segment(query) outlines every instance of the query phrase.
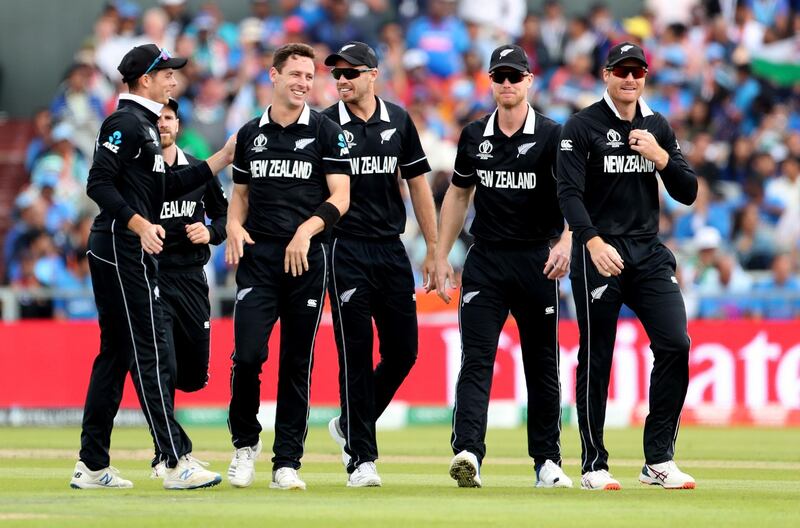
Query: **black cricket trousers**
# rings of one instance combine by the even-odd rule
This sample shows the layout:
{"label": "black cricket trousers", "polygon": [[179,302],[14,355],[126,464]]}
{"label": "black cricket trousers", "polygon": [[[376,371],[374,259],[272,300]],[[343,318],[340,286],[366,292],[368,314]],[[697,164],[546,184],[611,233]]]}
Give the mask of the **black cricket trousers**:
{"label": "black cricket trousers", "polygon": [[[80,458],[92,471],[108,467],[110,440],[113,422],[121,401],[125,377],[129,371],[156,447],[165,459],[168,467],[176,466],[179,457],[191,452],[193,444],[175,418],[173,402],[174,382],[170,369],[168,343],[164,329],[162,304],[159,298],[157,260],[142,250],[139,239],[125,230],[125,234],[92,232],[89,239],[89,263],[101,334],[100,351],[93,365],[85,404],[82,427]],[[118,226],[113,222],[112,231]]]}
{"label": "black cricket trousers", "polygon": [[[379,240],[337,237],[331,247],[331,279],[329,287],[339,362],[339,379],[341,408],[340,425],[346,440],[345,450],[352,458],[347,472],[353,472],[358,465],[378,458],[375,423],[389,404],[416,361],[418,349],[418,332],[413,272],[403,244],[397,236]],[[373,370],[373,318],[378,335],[380,360]]]}
{"label": "black cricket trousers", "polygon": [[618,251],[624,262],[624,270],[620,276],[606,278],[599,274],[586,247],[576,241],[573,246],[571,278],[580,334],[576,387],[576,401],[582,448],[582,472],[608,469],[608,454],[603,441],[603,428],[605,419],[609,380],[619,312],[623,303],[630,307],[639,318],[650,340],[654,359],[649,395],[649,412],[644,429],[644,452],[647,465],[661,463],[673,458],[680,416],[688,386],[689,373],[688,358],[690,345],[685,307],[675,274],[676,262],[671,252],[655,238],[640,240],[630,238],[603,236],[604,240]]}
{"label": "black cricket trousers", "polygon": [[456,387],[451,444],[454,454],[466,450],[476,455],[480,463],[486,454],[485,440],[490,392],[499,336],[510,312],[517,322],[528,400],[528,452],[537,466],[549,459],[560,465],[561,400],[559,370],[558,325],[558,283],[542,274],[549,254],[549,244],[542,244],[517,247],[491,244],[479,241],[468,250],[463,273],[459,314],[462,348],[462,363]]}
{"label": "black cricket trousers", "polygon": [[280,318],[280,342],[273,466],[273,470],[283,467],[300,468],[308,422],[311,375],[315,340],[321,317],[327,280],[327,244],[312,240],[308,255],[309,270],[297,277],[284,272],[284,254],[289,240],[277,239],[256,239],[255,245],[245,245],[245,252],[236,273],[237,295],[234,311],[235,348],[232,357],[231,382],[231,399],[228,421],[234,447],[239,448],[257,445],[262,428],[257,418],[260,402],[260,376],[262,367],[268,356],[268,341],[276,321]]}

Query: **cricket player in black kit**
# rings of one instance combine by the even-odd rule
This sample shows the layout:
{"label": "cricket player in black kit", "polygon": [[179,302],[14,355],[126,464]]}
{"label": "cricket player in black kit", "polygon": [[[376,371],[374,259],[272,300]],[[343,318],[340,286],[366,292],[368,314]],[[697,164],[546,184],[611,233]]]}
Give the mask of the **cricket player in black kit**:
{"label": "cricket player in black kit", "polygon": [[203,184],[231,161],[233,153],[233,137],[224,148],[200,165],[172,172],[165,165],[156,125],[162,107],[175,87],[174,69],[185,66],[186,59],[174,58],[154,45],[143,45],[134,48],[124,56],[118,68],[131,93],[121,95],[118,109],[104,121],[98,136],[93,163],[88,180],[87,193],[100,207],[89,240],[90,267],[101,332],[101,349],[93,365],[84,411],[80,456],[70,485],[75,488],[132,487],[132,483],[120,477],[109,465],[109,448],[113,420],[120,405],[125,377],[129,371],[157,449],[166,460],[166,472],[163,485],[168,489],[190,489],[215,485],[221,481],[220,475],[207,470],[191,456],[192,444],[175,418],[173,405],[174,379],[169,366],[169,348],[163,322],[163,310],[159,292],[158,267],[154,256],[163,250],[164,228],[156,223],[161,205],[165,200]]}
{"label": "cricket player in black kit", "polygon": [[270,75],[274,88],[273,100],[262,116],[247,123],[238,132],[233,174],[234,186],[228,213],[226,261],[237,265],[237,298],[234,311],[235,346],[231,376],[231,401],[229,411],[229,426],[235,451],[228,474],[231,485],[238,487],[247,487],[255,480],[254,462],[261,450],[260,427],[257,417],[260,400],[260,372],[268,354],[267,345],[275,321],[281,320],[280,353],[272,480],[270,487],[282,489],[305,489],[306,485],[298,476],[307,428],[313,348],[321,316],[327,280],[327,234],[349,205],[349,155],[342,129],[328,118],[310,109],[305,101],[312,87],[314,76],[314,50],[306,44],[287,44],[276,50]]}
{"label": "cricket player in black kit", "polygon": [[[224,241],[227,209],[227,200],[218,178],[214,176],[211,180],[173,199],[164,201],[160,210],[160,222],[166,233],[163,250],[158,256],[160,298],[163,306],[164,322],[170,347],[170,366],[175,389],[187,392],[197,391],[205,387],[208,381],[210,338],[210,308],[208,283],[203,268],[210,258],[209,244],[218,245]],[[161,110],[158,126],[165,163],[171,168],[177,169],[190,165],[197,165],[203,162],[184,152],[175,143],[179,128],[178,102],[171,97]],[[167,470],[164,458],[157,450],[152,474],[154,478],[162,478]],[[212,222],[208,225],[204,222],[207,214]]]}
{"label": "cricket player in black kit", "polygon": [[[456,387],[451,446],[455,455],[449,471],[460,487],[481,487],[480,465],[486,453],[485,439],[490,391],[499,336],[510,311],[517,322],[528,395],[528,453],[534,460],[538,487],[572,487],[572,482],[561,469],[559,352],[557,334],[559,296],[557,279],[567,272],[571,239],[559,209],[556,194],[555,165],[560,125],[533,110],[525,99],[533,80],[525,52],[519,46],[505,45],[493,51],[489,69],[497,111],[465,127],[459,140],[454,174],[442,206],[436,260],[436,290],[447,303],[450,299],[445,290],[447,283],[455,285],[447,255],[463,225],[470,198],[474,190],[475,216],[471,229],[476,241],[467,253],[461,287],[459,317],[462,345],[462,363]],[[552,242],[561,238],[551,249]]]}
{"label": "cricket player in black kit", "polygon": [[[425,175],[430,169],[416,129],[407,112],[398,106],[376,97],[374,84],[378,74],[377,54],[366,44],[354,40],[326,58],[325,64],[331,66],[341,100],[324,111],[325,115],[342,126],[351,156],[351,200],[348,214],[335,226],[332,244],[329,287],[339,359],[341,415],[329,422],[329,432],[342,449],[343,457],[349,475],[347,485],[351,487],[380,486],[381,480],[374,463],[378,457],[375,424],[414,365],[418,348],[415,288],[412,269],[399,235],[404,231],[406,220],[405,207],[401,196],[398,175],[407,182],[411,200],[429,252],[422,269],[424,283],[429,292],[432,288],[434,251],[436,238],[436,219],[432,194]],[[373,371],[373,318],[380,338],[380,361]]]}
{"label": "cricket player in black kit", "polygon": [[669,488],[695,488],[695,479],[679,470],[673,460],[680,415],[688,385],[688,357],[690,345],[684,302],[675,276],[676,262],[672,254],[658,239],[659,207],[657,172],[670,196],[689,206],[698,194],[696,176],[683,157],[674,133],[664,116],[652,112],[641,97],[648,66],[642,48],[626,41],[610,49],[603,75],[607,88],[604,98],[571,117],[562,131],[558,161],[558,193],[562,209],[574,233],[571,277],[580,333],[576,398],[582,446],[582,489],[620,489],[620,484],[609,473],[603,434],[609,379],[619,311],[623,302],[636,313],[649,336],[654,357],[649,396],[649,411],[644,430],[645,463],[639,481]]}

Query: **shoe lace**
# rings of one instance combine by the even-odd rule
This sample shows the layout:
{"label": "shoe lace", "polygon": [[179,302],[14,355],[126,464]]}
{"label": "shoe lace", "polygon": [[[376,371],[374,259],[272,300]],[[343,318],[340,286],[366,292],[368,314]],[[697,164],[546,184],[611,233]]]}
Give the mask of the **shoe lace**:
{"label": "shoe lace", "polygon": [[196,458],[190,454],[188,454],[183,457],[186,461],[188,463],[191,465],[198,465],[203,467],[207,467],[211,464],[208,462],[203,461]]}
{"label": "shoe lace", "polygon": [[113,466],[109,466],[108,469],[108,471],[112,473],[116,476],[120,475],[120,471],[115,467]]}
{"label": "shoe lace", "polygon": [[377,471],[376,466],[374,462],[365,462],[361,464],[360,464],[357,469],[367,473],[377,473]]}
{"label": "shoe lace", "polygon": [[604,476],[610,478],[614,476],[607,470],[603,469],[604,470],[598,470],[597,473],[599,473]]}

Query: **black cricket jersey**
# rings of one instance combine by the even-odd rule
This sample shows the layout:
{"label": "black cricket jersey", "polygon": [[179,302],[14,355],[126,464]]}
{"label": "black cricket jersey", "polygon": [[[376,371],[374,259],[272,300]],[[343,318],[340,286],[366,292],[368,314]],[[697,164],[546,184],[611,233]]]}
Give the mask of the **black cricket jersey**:
{"label": "black cricket jersey", "polygon": [[375,112],[366,122],[354,115],[342,101],[327,108],[323,114],[341,125],[350,152],[351,184],[351,198],[348,212],[335,226],[333,234],[369,238],[381,238],[397,236],[405,230],[406,212],[399,186],[398,173],[404,179],[410,179],[429,172],[430,168],[415,126],[407,112],[400,107],[376,97],[377,107]]}
{"label": "black cricket jersey", "polygon": [[[161,266],[169,268],[181,268],[206,265],[210,257],[210,250],[208,244],[193,244],[187,236],[185,226],[199,222],[205,223],[206,214],[212,221],[207,227],[210,234],[209,244],[218,245],[226,239],[225,225],[227,218],[227,200],[221,184],[215,175],[211,180],[173,199],[164,201],[160,209],[159,222],[166,231],[163,250],[157,257]],[[199,165],[202,161],[184,152],[177,147],[176,163],[169,168]],[[173,175],[168,173],[167,179]]]}
{"label": "black cricket jersey", "polygon": [[306,104],[297,121],[284,128],[269,119],[270,105],[261,117],[247,123],[238,131],[233,170],[233,183],[249,185],[248,210],[245,227],[251,235],[291,239],[300,224],[307,220],[321,203],[330,196],[325,174],[350,174],[349,152],[341,127]]}
{"label": "black cricket jersey", "polygon": [[118,109],[104,121],[97,137],[94,156],[87,183],[87,195],[100,206],[100,212],[94,220],[92,231],[112,233],[112,222],[117,221],[116,233],[136,234],[126,228],[132,216],[137,213],[152,223],[158,223],[162,204],[166,199],[203,184],[214,176],[206,162],[173,171],[166,177],[167,169],[163,157],[157,125],[161,104],[133,94],[121,94]]}
{"label": "black cricket jersey", "polygon": [[[667,191],[674,198],[687,206],[693,203],[697,193],[697,181],[693,170],[684,159],[674,132],[665,118],[648,107],[644,100],[640,98],[633,122],[622,120],[607,91],[602,99],[572,116],[565,125],[560,138],[557,171],[559,200],[564,214],[577,239],[583,244],[597,235],[621,236],[648,238],[657,236],[659,220],[659,195],[656,174],[659,173]],[[669,154],[669,161],[663,170],[657,171],[654,163],[630,148],[628,137],[632,129],[643,129],[649,131]]]}
{"label": "black cricket jersey", "polygon": [[563,219],[556,199],[555,160],[560,125],[536,112],[529,105],[526,120],[522,128],[509,137],[501,132],[496,122],[497,111],[467,125],[463,130],[459,140],[452,184],[464,188],[477,185],[474,199],[475,215],[470,231],[477,240],[487,242],[544,242],[558,237],[564,229]]}

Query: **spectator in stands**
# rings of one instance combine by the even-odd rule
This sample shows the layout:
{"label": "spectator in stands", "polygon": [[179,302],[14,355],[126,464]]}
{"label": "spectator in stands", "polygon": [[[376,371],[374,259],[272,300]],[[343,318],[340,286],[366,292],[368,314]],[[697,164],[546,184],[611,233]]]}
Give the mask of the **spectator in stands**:
{"label": "spectator in stands", "polygon": [[364,34],[360,27],[349,17],[349,0],[322,0],[324,15],[309,31],[309,36],[314,42],[326,45],[329,50],[337,50],[349,41],[365,41]]}
{"label": "spectator in stands", "polygon": [[768,202],[778,205],[783,212],[789,209],[796,209],[800,208],[800,158],[788,156],[781,164],[781,175],[771,179],[766,184],[765,197]]}
{"label": "spectator in stands", "polygon": [[37,278],[35,274],[35,268],[36,260],[29,249],[25,249],[20,255],[19,266],[18,272],[11,282],[12,289],[16,291],[20,318],[25,319],[36,318],[34,319],[47,318],[51,318],[53,313],[52,300],[47,297],[39,297],[28,290],[36,290],[43,287],[41,283]]}
{"label": "spectator in stands", "polygon": [[747,295],[752,287],[752,279],[741,267],[734,256],[725,253],[721,253],[716,256],[712,267],[708,268],[696,284],[696,290],[700,297],[698,317],[705,319],[725,319],[738,318],[748,315],[752,310],[752,303]]}
{"label": "spectator in stands", "polygon": [[74,63],[68,68],[63,81],[50,105],[50,111],[53,122],[68,123],[72,128],[70,139],[79,149],[84,157],[92,156],[94,149],[96,135],[104,116],[103,102],[97,95],[89,90],[93,69],[92,65],[80,63]]}
{"label": "spectator in stands", "polygon": [[773,260],[771,266],[771,275],[758,283],[754,290],[754,312],[757,316],[768,319],[792,319],[800,316],[800,278],[792,271],[793,265],[791,255],[787,253],[779,253]]}
{"label": "spectator in stands", "polygon": [[34,135],[26,150],[24,165],[26,172],[30,173],[35,163],[50,147],[52,143],[51,131],[52,125],[52,117],[49,109],[43,108],[36,111],[33,118]]}
{"label": "spectator in stands", "polygon": [[67,267],[63,272],[59,273],[52,286],[61,294],[53,299],[53,318],[64,320],[84,320],[97,318],[97,312],[92,289],[87,252],[85,247],[74,251],[67,259]]}
{"label": "spectator in stands", "polygon": [[522,33],[516,44],[523,48],[528,56],[531,64],[532,71],[537,77],[545,71],[549,70],[552,65],[547,49],[542,40],[541,33],[540,19],[538,15],[534,13],[528,13],[524,20]]}
{"label": "spectator in stands", "polygon": [[186,0],[159,0],[159,4],[164,11],[168,18],[168,21],[165,32],[165,37],[173,42],[177,42],[178,38],[183,34],[187,26],[191,23],[192,17],[186,8],[187,4]]}
{"label": "spectator in stands", "polygon": [[[53,144],[49,152],[41,157],[32,168],[31,183],[40,188],[55,179],[56,198],[76,211],[80,210],[82,205],[86,202],[84,189],[88,175],[88,168],[85,157],[72,142],[74,131],[73,127],[67,122],[62,122],[53,128],[51,135]],[[93,133],[96,137],[97,130]]]}
{"label": "spectator in stands", "polygon": [[757,270],[768,269],[777,249],[773,230],[769,224],[762,220],[757,204],[750,202],[745,205],[737,214],[733,231],[734,245],[737,257],[746,270]]}
{"label": "spectator in stands", "polygon": [[544,46],[547,51],[547,55],[552,64],[561,64],[563,61],[563,51],[566,38],[568,22],[563,13],[562,7],[559,2],[554,0],[546,0],[544,4],[544,15],[541,20],[541,36]]}
{"label": "spectator in stands", "polygon": [[704,177],[698,176],[698,188],[697,197],[693,206],[687,213],[680,216],[675,223],[674,232],[675,238],[680,241],[687,241],[693,239],[702,228],[709,226],[713,227],[725,240],[730,236],[732,227],[732,217],[730,209],[725,203],[717,200]]}
{"label": "spectator in stands", "polygon": [[455,3],[453,0],[430,0],[427,15],[418,18],[412,22],[408,29],[407,44],[409,48],[419,48],[427,54],[427,67],[430,73],[440,78],[448,78],[461,72],[463,68],[461,56],[469,47],[469,41],[466,27],[462,21],[452,15],[452,9]]}

